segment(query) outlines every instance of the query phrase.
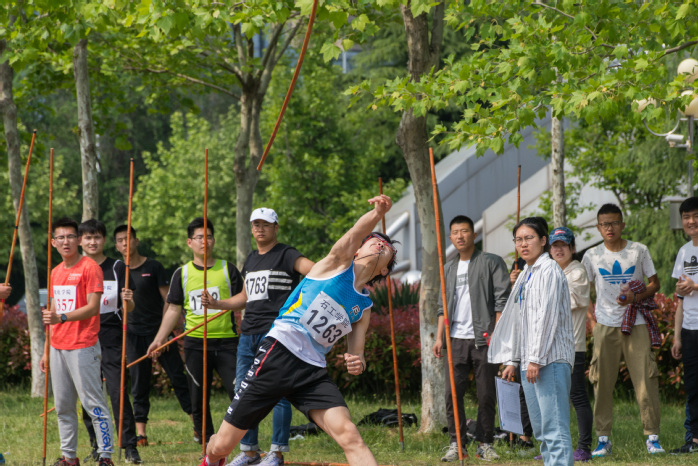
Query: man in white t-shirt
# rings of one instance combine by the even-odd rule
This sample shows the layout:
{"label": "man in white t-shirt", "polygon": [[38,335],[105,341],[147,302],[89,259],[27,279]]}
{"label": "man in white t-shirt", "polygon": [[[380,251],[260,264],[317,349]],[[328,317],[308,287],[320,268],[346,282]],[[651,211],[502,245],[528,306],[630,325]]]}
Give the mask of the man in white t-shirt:
{"label": "man in white t-shirt", "polygon": [[674,358],[683,360],[684,368],[684,386],[687,397],[687,405],[688,423],[692,436],[683,446],[671,451],[671,453],[698,453],[698,282],[698,236],[698,197],[687,198],[679,207],[684,233],[692,239],[680,249],[675,262],[672,277],[678,279],[676,290],[679,300],[675,316],[675,330],[672,348],[672,354]]}
{"label": "man in white t-shirt", "polygon": [[[649,453],[665,453],[659,442],[660,413],[658,390],[658,368],[651,348],[650,337],[645,320],[639,311],[630,335],[624,335],[620,330],[628,305],[652,297],[659,288],[659,281],[649,251],[645,245],[623,239],[621,235],[625,225],[620,208],[614,204],[605,204],[599,210],[597,216],[597,228],[603,238],[603,243],[587,251],[582,261],[590,280],[595,286],[597,299],[595,313],[595,321],[591,321],[594,338],[594,347],[589,373],[589,380],[594,386],[594,418],[599,439],[597,448],[592,452],[592,457],[603,457],[611,454],[611,442],[609,438],[612,428],[613,393],[619,370],[620,361],[624,360],[630,374],[640,411],[644,434],[648,436],[646,446]],[[649,281],[646,290],[637,294],[625,286],[632,280],[644,281],[647,277]]]}
{"label": "man in white t-shirt", "polygon": [[[468,442],[463,399],[469,385],[470,371],[474,373],[478,403],[478,409],[475,438],[478,443],[476,456],[484,460],[497,460],[498,456],[492,447],[494,432],[494,422],[496,398],[495,379],[499,366],[488,362],[487,357],[489,338],[509,296],[511,287],[505,262],[497,255],[481,252],[475,248],[476,233],[471,219],[460,214],[451,221],[449,238],[458,251],[458,256],[445,267],[448,312],[461,443],[464,447]],[[448,450],[441,461],[455,461],[459,460],[453,402],[450,383],[447,382],[445,395],[450,443]],[[443,356],[445,327],[443,304],[440,296],[438,312],[438,328],[432,354],[438,358]],[[445,363],[447,374],[450,367]]]}

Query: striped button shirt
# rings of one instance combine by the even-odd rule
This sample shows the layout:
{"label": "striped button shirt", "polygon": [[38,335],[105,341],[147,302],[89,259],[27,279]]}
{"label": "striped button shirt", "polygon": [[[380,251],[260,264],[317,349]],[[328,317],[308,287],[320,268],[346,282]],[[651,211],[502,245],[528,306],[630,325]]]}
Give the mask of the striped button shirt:
{"label": "striped button shirt", "polygon": [[[489,361],[495,363],[515,364],[519,362],[525,371],[531,362],[544,366],[554,362],[564,361],[573,366],[574,362],[574,336],[570,305],[570,296],[567,281],[561,268],[547,253],[543,253],[533,266],[526,265],[518,278],[493,335],[489,351]],[[512,340],[517,348],[512,348]]]}

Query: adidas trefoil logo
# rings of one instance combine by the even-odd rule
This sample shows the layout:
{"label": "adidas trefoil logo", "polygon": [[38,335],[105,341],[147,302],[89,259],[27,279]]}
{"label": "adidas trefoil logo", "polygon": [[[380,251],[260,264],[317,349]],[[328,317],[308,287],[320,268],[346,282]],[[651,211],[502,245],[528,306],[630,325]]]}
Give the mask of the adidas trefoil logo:
{"label": "adidas trefoil logo", "polygon": [[616,260],[613,265],[611,272],[605,269],[600,267],[599,270],[600,275],[610,284],[620,284],[624,281],[630,281],[633,275],[635,270],[635,266],[630,266],[627,270],[623,271],[620,263]]}

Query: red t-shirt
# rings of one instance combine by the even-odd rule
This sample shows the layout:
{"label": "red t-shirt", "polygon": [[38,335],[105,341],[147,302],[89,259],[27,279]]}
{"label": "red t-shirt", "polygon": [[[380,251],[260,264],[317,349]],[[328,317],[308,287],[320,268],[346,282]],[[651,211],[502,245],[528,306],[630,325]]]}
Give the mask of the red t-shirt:
{"label": "red t-shirt", "polygon": [[[67,269],[62,262],[51,271],[51,295],[57,314],[67,313],[87,305],[87,295],[91,293],[103,293],[103,273],[99,265],[93,260],[87,257],[83,257],[73,266]],[[95,316],[87,319],[56,324],[52,325],[51,346],[61,350],[70,350],[90,347],[96,344],[100,327],[100,316],[98,312]]]}

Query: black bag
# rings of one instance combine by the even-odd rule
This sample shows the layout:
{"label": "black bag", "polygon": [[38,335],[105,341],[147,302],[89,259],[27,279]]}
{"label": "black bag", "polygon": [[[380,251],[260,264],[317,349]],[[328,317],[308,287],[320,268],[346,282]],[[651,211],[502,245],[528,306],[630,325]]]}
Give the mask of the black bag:
{"label": "black bag", "polygon": [[[386,409],[380,408],[380,409],[364,417],[358,424],[359,426],[364,425],[381,425],[385,427],[397,427],[399,423],[397,409]],[[418,420],[415,414],[411,413],[402,413],[403,426],[409,426],[416,425]]]}

